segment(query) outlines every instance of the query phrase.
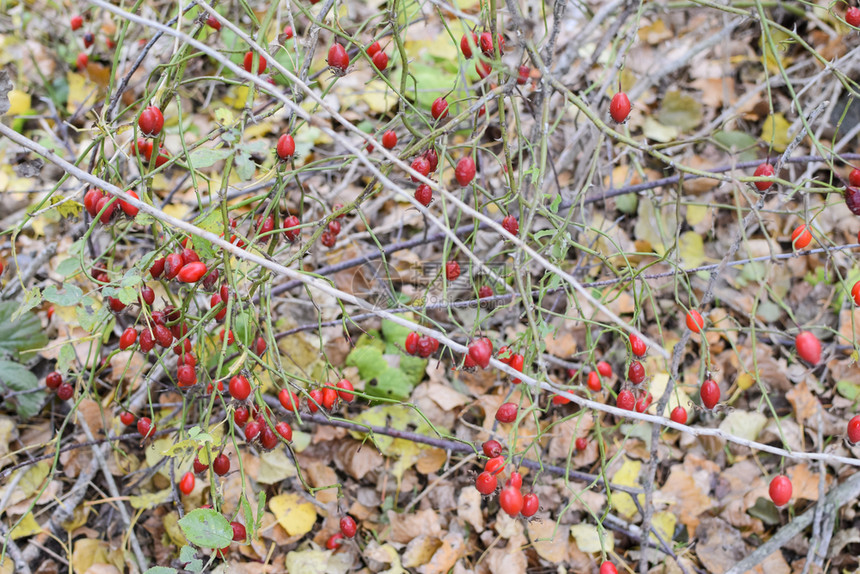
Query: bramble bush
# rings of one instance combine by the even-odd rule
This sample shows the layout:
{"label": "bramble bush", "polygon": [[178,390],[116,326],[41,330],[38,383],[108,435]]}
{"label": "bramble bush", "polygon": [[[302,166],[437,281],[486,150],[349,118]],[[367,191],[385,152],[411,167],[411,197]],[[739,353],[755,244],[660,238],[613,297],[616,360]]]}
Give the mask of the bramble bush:
{"label": "bramble bush", "polygon": [[0,331],[2,491],[4,571],[174,572],[266,570],[272,572],[524,572],[560,568],[580,572],[743,572],[764,564],[778,571],[857,568],[857,543],[835,532],[857,528],[860,378],[855,369],[860,278],[854,262],[860,205],[853,70],[860,11],[837,4],[600,3],[593,5],[485,1],[305,2],[139,2],[128,6],[93,0],[68,4],[6,3],[15,31],[0,62],[0,148],[8,160],[0,175],[7,197]]}

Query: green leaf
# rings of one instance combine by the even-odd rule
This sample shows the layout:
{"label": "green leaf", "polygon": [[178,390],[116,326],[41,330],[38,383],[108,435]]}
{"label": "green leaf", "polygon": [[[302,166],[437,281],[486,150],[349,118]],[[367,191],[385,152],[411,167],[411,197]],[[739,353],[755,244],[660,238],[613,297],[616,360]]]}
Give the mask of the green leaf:
{"label": "green leaf", "polygon": [[733,153],[744,152],[756,145],[757,141],[754,137],[743,131],[737,131],[729,130],[727,131],[717,131],[713,136],[716,141]]}
{"label": "green leaf", "polygon": [[[30,391],[38,388],[39,383],[37,378],[24,366],[14,362],[2,360],[0,364],[0,379],[11,391]],[[28,419],[38,413],[44,401],[46,393],[42,392],[18,394],[11,399],[15,402],[17,413],[24,419]]]}
{"label": "green leaf", "polygon": [[238,151],[234,158],[233,164],[236,172],[242,181],[249,181],[253,176],[257,167],[255,163],[251,158],[250,154],[244,151]]}
{"label": "green leaf", "polygon": [[80,269],[80,263],[78,259],[74,258],[67,258],[60,263],[56,268],[57,273],[65,277],[68,277],[77,273]]}
{"label": "green leaf", "polygon": [[132,268],[126,271],[121,281],[121,286],[124,288],[134,288],[142,283],[142,278],[139,270]]}
{"label": "green leaf", "polygon": [[237,315],[232,327],[237,342],[241,342],[246,346],[250,346],[256,332],[256,328],[252,321],[252,317],[246,310]]}
{"label": "green leaf", "polygon": [[212,509],[196,509],[186,515],[178,522],[189,542],[201,547],[219,549],[227,547],[232,541],[232,528],[228,520],[221,514]]}
{"label": "green leaf", "polygon": [[202,572],[203,568],[203,561],[196,557],[196,550],[192,547],[187,545],[180,548],[180,561],[186,564],[185,569],[189,571],[189,572],[198,573]]}
{"label": "green leaf", "polygon": [[42,302],[41,292],[36,286],[31,290],[25,292],[24,301],[14,307],[15,309],[11,317],[11,321],[16,321]]}
{"label": "green leaf", "polygon": [[678,90],[668,92],[663,98],[659,112],[658,110],[657,116],[660,122],[666,125],[676,127],[683,131],[694,129],[702,120],[702,116],[701,105],[699,101],[691,96],[681,94]]}
{"label": "green leaf", "polygon": [[388,364],[382,355],[382,350],[377,347],[368,345],[354,348],[349,354],[346,359],[346,366],[356,366],[359,370],[359,375],[363,380],[368,381],[378,376],[383,372],[388,369]]}
{"label": "green leaf", "polygon": [[255,532],[259,531],[262,527],[262,523],[265,512],[266,506],[266,499],[265,490],[262,490],[259,492],[258,499],[257,516],[255,524]]}
{"label": "green leaf", "polygon": [[254,530],[254,516],[253,511],[247,498],[243,495],[241,498],[241,505],[245,520],[245,524],[249,529],[247,533],[249,541],[255,539]]}
{"label": "green leaf", "polygon": [[377,377],[367,382],[365,391],[368,395],[386,399],[401,401],[408,399],[414,386],[410,380],[410,376],[399,369],[388,368]]}
{"label": "green leaf", "polygon": [[189,451],[196,452],[198,445],[194,440],[187,439],[173,444],[171,447],[163,451],[162,455],[170,457],[181,455],[187,455]]}
{"label": "green leaf", "polygon": [[748,509],[747,513],[751,516],[759,519],[770,527],[781,523],[780,513],[772,501],[759,497],[751,508]]}
{"label": "green leaf", "polygon": [[199,426],[195,426],[188,431],[189,438],[197,442],[197,443],[204,444],[208,442],[214,442],[214,437],[210,434],[208,432],[204,432]]}
{"label": "green leaf", "polygon": [[71,284],[67,285],[64,284],[64,292],[60,293],[56,285],[50,285],[43,291],[43,297],[48,301],[55,304],[66,307],[75,305],[79,303],[83,295],[82,290],[76,286]]}
{"label": "green leaf", "polygon": [[154,566],[145,571],[144,574],[176,574],[177,570],[173,568],[161,566]]}
{"label": "green leaf", "polygon": [[25,351],[42,348],[47,344],[47,337],[43,331],[41,322],[37,316],[31,313],[22,313],[16,320],[15,316],[19,305],[15,301],[0,302],[0,355],[10,355],[14,357]]}
{"label": "green leaf", "polygon": [[860,394],[860,386],[848,380],[839,380],[836,385],[836,389],[839,394],[848,399],[853,401],[857,399]]}
{"label": "green leaf", "polygon": [[215,116],[217,122],[221,125],[230,125],[235,121],[233,113],[228,109],[222,107],[215,110],[214,116]]}
{"label": "green leaf", "polygon": [[653,117],[649,116],[645,118],[643,126],[643,132],[646,138],[662,143],[666,143],[676,140],[680,132],[676,127],[663,124]]}
{"label": "green leaf", "polygon": [[616,207],[620,212],[629,215],[636,213],[638,206],[638,195],[634,193],[620,195],[615,199]]}
{"label": "green leaf", "polygon": [[412,331],[409,327],[403,326],[390,320],[384,319],[382,322],[382,333],[384,338],[387,343],[395,343],[402,348],[405,343],[406,338]]}
{"label": "green leaf", "polygon": [[89,309],[81,306],[75,307],[77,321],[82,328],[91,333],[92,333],[99,320],[99,312],[93,312]]}
{"label": "green leaf", "polygon": [[76,361],[75,351],[73,345],[70,343],[64,343],[60,349],[60,350],[57,362],[57,367],[60,372],[69,372]]}
{"label": "green leaf", "polygon": [[213,166],[214,164],[227,158],[233,151],[227,148],[217,149],[199,148],[191,152],[190,157],[190,161],[192,168],[197,169],[205,168]]}

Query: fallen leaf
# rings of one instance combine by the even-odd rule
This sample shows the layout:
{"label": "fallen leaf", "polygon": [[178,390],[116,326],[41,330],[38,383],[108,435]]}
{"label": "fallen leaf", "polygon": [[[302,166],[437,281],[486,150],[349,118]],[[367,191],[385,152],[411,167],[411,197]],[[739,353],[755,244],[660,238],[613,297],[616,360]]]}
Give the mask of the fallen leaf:
{"label": "fallen leaf", "polygon": [[299,494],[289,493],[276,496],[269,500],[269,508],[275,516],[279,523],[290,536],[300,536],[309,533],[314,525],[317,515],[315,506],[311,503],[304,500]]}
{"label": "fallen leaf", "polygon": [[566,525],[557,525],[553,520],[530,520],[527,527],[528,534],[534,548],[540,557],[552,563],[558,563],[566,561],[569,555],[569,547],[570,527]]}
{"label": "fallen leaf", "polygon": [[785,394],[786,398],[793,406],[796,418],[796,422],[802,426],[809,425],[812,419],[819,413],[820,405],[818,399],[811,393],[805,380],[803,380]]}
{"label": "fallen leaf", "polygon": [[602,536],[595,525],[588,523],[582,523],[570,526],[570,533],[574,540],[578,549],[583,552],[588,553],[595,553],[604,550],[608,553],[614,551],[614,534],[610,531],[604,531]]}
{"label": "fallen leaf", "polygon": [[428,509],[424,509],[408,514],[404,514],[389,510],[387,514],[390,526],[390,533],[387,539],[392,542],[401,543],[407,543],[418,536],[422,534],[441,538],[442,532],[438,515],[434,510]]}
{"label": "fallen leaf", "polygon": [[[618,469],[612,477],[612,482],[620,486],[639,487],[638,478],[640,474],[642,463],[638,461],[632,460],[624,456],[622,466]],[[629,519],[636,514],[638,510],[630,494],[619,492],[613,492],[611,500],[611,504],[618,512],[622,516]],[[644,495],[639,494],[640,504],[644,499]]]}

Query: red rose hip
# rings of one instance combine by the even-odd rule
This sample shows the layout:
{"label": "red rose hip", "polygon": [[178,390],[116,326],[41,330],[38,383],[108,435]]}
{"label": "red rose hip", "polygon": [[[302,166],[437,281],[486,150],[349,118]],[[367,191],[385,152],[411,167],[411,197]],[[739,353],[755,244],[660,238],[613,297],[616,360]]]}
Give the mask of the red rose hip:
{"label": "red rose hip", "polygon": [[626,121],[631,111],[631,104],[627,95],[623,92],[619,92],[614,95],[610,103],[610,115],[616,123],[622,123]]}

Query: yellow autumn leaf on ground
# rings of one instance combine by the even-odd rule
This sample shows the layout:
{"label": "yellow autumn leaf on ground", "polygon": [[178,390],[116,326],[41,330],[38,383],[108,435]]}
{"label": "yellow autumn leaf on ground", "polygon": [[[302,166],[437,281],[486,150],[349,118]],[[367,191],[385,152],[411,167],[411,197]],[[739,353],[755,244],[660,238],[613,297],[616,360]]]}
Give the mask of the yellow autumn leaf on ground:
{"label": "yellow autumn leaf on ground", "polygon": [[704,251],[704,242],[702,236],[694,231],[688,231],[681,234],[679,238],[679,253],[682,266],[689,268],[700,266],[706,259]]}
{"label": "yellow autumn leaf on ground", "polygon": [[734,410],[728,414],[724,420],[720,423],[719,428],[728,434],[753,441],[757,439],[759,434],[767,424],[768,420],[764,414],[755,411],[751,412],[743,410]]}
{"label": "yellow autumn leaf on ground", "polygon": [[364,85],[364,89],[360,91],[359,90],[340,93],[343,105],[348,108],[353,107],[359,101],[366,103],[372,112],[378,114],[386,113],[396,105],[398,101],[397,95],[382,80],[372,80]]}
{"label": "yellow autumn leaf on ground", "polygon": [[67,111],[71,114],[75,113],[78,109],[92,106],[97,100],[98,90],[94,83],[89,82],[81,75],[70,71],[67,75],[67,80],[69,87],[69,93],[67,103]]}
{"label": "yellow autumn leaf on ground", "polygon": [[8,93],[9,103],[10,107],[6,115],[11,116],[25,114],[31,111],[31,99],[30,95],[22,91],[13,89]]}
{"label": "yellow autumn leaf on ground", "polygon": [[98,540],[90,538],[83,538],[75,541],[71,560],[73,569],[75,573],[83,573],[90,569],[93,565],[100,564],[108,564],[108,543]]}
{"label": "yellow autumn leaf on ground", "polygon": [[[683,389],[676,385],[670,397],[662,416],[669,417],[672,410],[678,406],[683,406],[688,412],[688,419],[687,424],[691,424],[695,417],[695,410],[689,408],[690,397]],[[655,374],[651,379],[650,388],[654,401],[647,411],[651,414],[656,414],[657,402],[665,390],[669,380],[669,374],[664,372]]]}
{"label": "yellow autumn leaf on ground", "polygon": [[303,550],[290,551],[286,557],[286,568],[288,573],[317,574],[344,574],[350,570],[352,559],[350,555],[343,553],[335,554],[331,551],[314,548]]}
{"label": "yellow autumn leaf on ground", "polygon": [[709,211],[709,206],[703,205],[687,205],[686,219],[688,224],[694,226],[703,221],[706,217]]}
{"label": "yellow autumn leaf on ground", "polygon": [[[652,525],[654,528],[667,543],[671,541],[674,534],[677,518],[673,513],[665,511],[655,513],[652,519]],[[658,539],[654,532],[651,533],[651,538],[654,543],[658,543]]]}
{"label": "yellow autumn leaf on ground", "polygon": [[317,515],[314,505],[306,501],[296,493],[277,495],[269,501],[269,507],[280,524],[290,536],[303,535],[309,532],[313,528]]}
{"label": "yellow autumn leaf on ground", "polygon": [[177,547],[181,547],[187,544],[187,540],[178,523],[179,517],[177,511],[171,511],[163,517],[163,524],[164,528],[169,538]]}
{"label": "yellow autumn leaf on ground", "polygon": [[154,508],[164,503],[170,499],[172,495],[172,490],[168,488],[159,491],[137,495],[133,495],[129,497],[129,501],[132,507],[136,509]]}
{"label": "yellow autumn leaf on ground", "polygon": [[582,552],[589,553],[594,553],[601,552],[602,548],[608,553],[614,551],[614,534],[610,531],[603,531],[603,543],[601,546],[601,535],[596,526],[588,523],[581,523],[570,526],[570,534],[574,539],[578,549]]}
{"label": "yellow autumn leaf on ground", "polygon": [[443,60],[456,61],[460,47],[451,40],[447,31],[442,29],[435,38],[424,38],[416,40],[407,40],[404,44],[407,54],[420,54],[423,56],[432,56]]}
{"label": "yellow autumn leaf on ground", "polygon": [[36,534],[42,531],[42,529],[34,517],[32,512],[28,512],[17,526],[10,533],[12,539],[16,540],[20,538]]}
{"label": "yellow autumn leaf on ground", "polygon": [[[642,464],[641,462],[632,460],[625,457],[624,461],[621,467],[613,476],[611,482],[619,486],[637,487],[641,486],[638,481]],[[611,499],[612,505],[623,517],[630,518],[637,513],[637,508],[632,498],[629,494],[615,491],[612,495]],[[644,495],[639,495],[640,502],[644,502]]]}
{"label": "yellow autumn leaf on ground", "polygon": [[787,121],[782,113],[777,113],[766,117],[763,123],[761,138],[777,152],[784,152],[790,141],[788,131],[791,124]]}

